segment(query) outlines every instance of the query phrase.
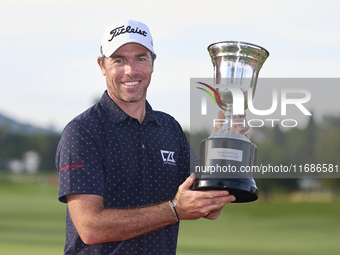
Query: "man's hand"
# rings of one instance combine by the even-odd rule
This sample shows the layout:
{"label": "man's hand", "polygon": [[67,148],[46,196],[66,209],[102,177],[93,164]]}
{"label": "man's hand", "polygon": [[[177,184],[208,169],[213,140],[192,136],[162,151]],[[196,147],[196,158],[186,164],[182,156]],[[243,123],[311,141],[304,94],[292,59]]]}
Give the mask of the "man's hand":
{"label": "man's hand", "polygon": [[[231,131],[231,133],[244,134],[248,139],[250,138],[250,134],[245,134],[249,129],[250,128],[246,120],[246,115],[239,115],[234,119],[233,120],[233,125]],[[222,126],[222,124],[217,124],[216,126],[212,128],[211,133],[212,134],[217,132]],[[221,109],[218,113],[218,115],[217,119],[223,119],[225,118],[224,113]]]}
{"label": "man's hand", "polygon": [[225,190],[194,191],[189,190],[195,179],[195,175],[193,174],[187,178],[185,182],[180,186],[174,200],[177,205],[177,210],[180,220],[190,220],[197,219],[203,217],[210,219],[217,219],[221,212],[223,206],[231,202],[235,201],[235,197],[229,194],[229,192]]}

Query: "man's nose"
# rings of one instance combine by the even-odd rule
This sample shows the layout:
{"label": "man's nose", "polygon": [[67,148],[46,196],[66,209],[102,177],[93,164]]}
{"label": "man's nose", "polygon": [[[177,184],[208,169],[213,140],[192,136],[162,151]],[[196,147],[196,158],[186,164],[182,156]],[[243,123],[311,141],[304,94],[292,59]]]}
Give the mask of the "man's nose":
{"label": "man's nose", "polygon": [[135,64],[133,63],[127,63],[125,66],[125,73],[130,76],[132,76],[137,72],[137,68]]}

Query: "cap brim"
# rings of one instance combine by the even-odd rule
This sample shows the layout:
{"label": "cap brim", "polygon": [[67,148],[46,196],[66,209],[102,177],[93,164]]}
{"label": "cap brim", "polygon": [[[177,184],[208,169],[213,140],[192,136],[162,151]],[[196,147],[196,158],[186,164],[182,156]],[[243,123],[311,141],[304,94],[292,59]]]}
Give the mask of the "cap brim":
{"label": "cap brim", "polygon": [[105,57],[109,57],[113,55],[118,49],[127,44],[131,43],[135,43],[139,44],[143,46],[149,50],[153,53],[154,53],[153,47],[150,45],[144,44],[139,41],[140,40],[134,39],[130,39],[128,40],[123,40],[122,42],[118,43],[116,43],[120,46],[115,45],[110,48],[105,52],[103,52],[103,53]]}

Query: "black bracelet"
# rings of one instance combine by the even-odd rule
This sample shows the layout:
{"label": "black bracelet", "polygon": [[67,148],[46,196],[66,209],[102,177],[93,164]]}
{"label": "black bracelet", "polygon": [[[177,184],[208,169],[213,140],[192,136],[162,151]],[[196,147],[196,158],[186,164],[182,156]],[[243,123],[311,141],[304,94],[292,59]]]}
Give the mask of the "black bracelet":
{"label": "black bracelet", "polygon": [[176,217],[178,222],[180,221],[176,208],[176,202],[175,202],[171,200],[170,199],[169,203],[172,209],[172,210],[174,213]]}

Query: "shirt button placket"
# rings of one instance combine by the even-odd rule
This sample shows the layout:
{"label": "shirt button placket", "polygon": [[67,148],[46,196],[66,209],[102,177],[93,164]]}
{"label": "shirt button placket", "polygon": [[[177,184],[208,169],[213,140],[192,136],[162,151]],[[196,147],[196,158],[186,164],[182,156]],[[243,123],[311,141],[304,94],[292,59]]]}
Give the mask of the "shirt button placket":
{"label": "shirt button placket", "polygon": [[146,148],[145,143],[145,141],[143,131],[143,125],[140,125],[140,133],[139,131],[140,135],[140,140],[142,149],[145,149]]}

